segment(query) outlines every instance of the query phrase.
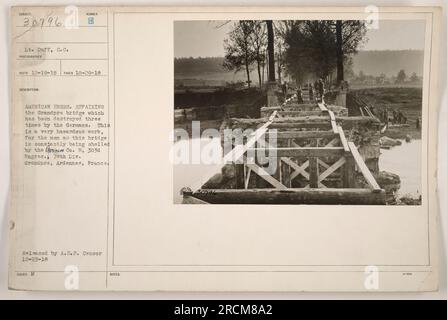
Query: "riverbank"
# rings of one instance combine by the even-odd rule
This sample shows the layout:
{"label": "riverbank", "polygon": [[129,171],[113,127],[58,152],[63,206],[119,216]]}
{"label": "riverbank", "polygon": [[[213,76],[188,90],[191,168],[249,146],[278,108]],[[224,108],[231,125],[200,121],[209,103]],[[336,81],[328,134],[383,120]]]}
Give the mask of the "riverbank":
{"label": "riverbank", "polygon": [[[369,88],[352,90],[353,94],[358,95],[370,106],[376,111],[387,109],[389,115],[392,119],[393,111],[400,112],[407,118],[406,124],[397,124],[393,125],[390,121],[388,128],[384,133],[385,136],[395,139],[405,139],[408,135],[413,139],[421,139],[421,126],[420,119],[422,119],[422,87],[377,87],[375,88]],[[417,128],[417,122],[419,118],[419,128]]]}

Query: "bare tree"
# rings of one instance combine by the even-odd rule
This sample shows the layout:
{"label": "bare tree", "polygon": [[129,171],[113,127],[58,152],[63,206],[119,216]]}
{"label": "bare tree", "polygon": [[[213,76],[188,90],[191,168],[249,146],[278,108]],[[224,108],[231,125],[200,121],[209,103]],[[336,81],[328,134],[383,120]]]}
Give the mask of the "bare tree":
{"label": "bare tree", "polygon": [[336,47],[337,67],[337,84],[344,80],[343,53],[343,49],[342,45],[343,41],[342,32],[342,21],[337,19],[336,24],[336,41],[337,45]]}
{"label": "bare tree", "polygon": [[265,24],[261,21],[256,20],[252,20],[248,22],[250,29],[250,34],[251,42],[255,56],[255,58],[257,65],[257,69],[259,81],[259,87],[262,88],[263,78],[261,74],[261,69],[263,66],[265,59],[265,48],[267,44],[267,37]]}
{"label": "bare tree", "polygon": [[289,20],[283,21],[274,21],[273,25],[275,34],[274,40],[275,44],[275,51],[277,54],[277,65],[278,81],[281,82],[282,76],[282,71],[285,65],[285,54],[286,44],[285,39],[288,31],[296,25],[299,25],[301,21]]}
{"label": "bare tree", "polygon": [[285,36],[286,51],[285,54],[285,63],[290,74],[296,79],[297,83],[300,83],[307,77],[313,78],[318,77],[325,78],[334,70],[336,61],[335,56],[335,36],[328,21],[304,21],[300,24],[296,24],[288,30]]}
{"label": "bare tree", "polygon": [[301,79],[307,74],[312,74],[318,77],[325,78],[331,75],[335,69],[337,72],[337,82],[344,80],[344,66],[349,64],[351,56],[356,53],[361,43],[366,40],[365,36],[366,32],[366,26],[364,22],[355,20],[343,21],[319,20],[321,21],[303,21],[299,24],[287,23],[284,24],[285,34],[284,39],[286,46],[286,57],[285,57],[287,68],[296,79]]}
{"label": "bare tree", "polygon": [[224,40],[225,58],[223,66],[229,70],[241,71],[239,70],[245,69],[248,87],[251,85],[250,74],[250,67],[255,60],[255,55],[251,41],[251,30],[249,21],[240,21],[235,23],[233,28],[229,34],[229,38]]}
{"label": "bare tree", "polygon": [[274,38],[273,21],[271,20],[266,20],[267,29],[268,45],[268,50],[269,74],[268,81],[271,82],[275,82],[275,77],[274,50]]}
{"label": "bare tree", "polygon": [[357,53],[358,48],[361,44],[367,40],[365,36],[367,30],[365,21],[357,20],[337,20],[331,24],[335,30],[336,38],[336,47],[337,69],[337,84],[344,80],[344,64],[347,60],[352,54]]}

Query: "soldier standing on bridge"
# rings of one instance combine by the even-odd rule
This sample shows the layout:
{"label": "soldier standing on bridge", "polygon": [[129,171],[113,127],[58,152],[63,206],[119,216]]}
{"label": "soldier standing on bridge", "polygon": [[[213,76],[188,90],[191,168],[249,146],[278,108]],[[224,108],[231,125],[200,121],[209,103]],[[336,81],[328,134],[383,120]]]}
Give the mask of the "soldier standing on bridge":
{"label": "soldier standing on bridge", "polygon": [[298,86],[297,89],[297,99],[298,103],[303,103],[303,99],[301,86]]}
{"label": "soldier standing on bridge", "polygon": [[282,91],[284,96],[284,99],[287,99],[287,90],[288,88],[287,83],[288,82],[284,81],[281,86],[282,87]]}
{"label": "soldier standing on bridge", "polygon": [[317,82],[317,89],[316,87],[318,94],[318,101],[321,102],[323,101],[324,93],[324,83],[322,79],[320,77]]}
{"label": "soldier standing on bridge", "polygon": [[309,100],[312,101],[314,100],[314,93],[313,86],[310,82],[308,85],[309,90],[308,88],[309,96]]}

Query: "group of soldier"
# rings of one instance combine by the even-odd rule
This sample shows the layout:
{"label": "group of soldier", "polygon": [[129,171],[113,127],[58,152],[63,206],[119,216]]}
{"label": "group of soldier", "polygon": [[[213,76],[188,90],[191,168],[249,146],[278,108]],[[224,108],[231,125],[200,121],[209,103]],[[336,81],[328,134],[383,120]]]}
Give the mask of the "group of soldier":
{"label": "group of soldier", "polygon": [[[314,84],[308,84],[307,86],[309,98],[311,101],[315,99],[316,100],[320,102],[322,101],[324,96],[325,90],[324,82],[321,78],[317,80],[316,80]],[[299,103],[303,103],[303,89],[299,86],[296,93],[297,95],[297,99]],[[287,84],[282,85],[287,87]],[[283,92],[284,94],[284,90],[283,88]]]}
{"label": "group of soldier", "polygon": [[[390,112],[389,112],[387,107],[380,109],[378,113],[378,115],[379,119],[388,124],[388,123],[397,124],[406,124],[408,119],[407,118],[401,110],[392,110],[392,117],[390,117]],[[370,110],[374,113],[374,109]]]}

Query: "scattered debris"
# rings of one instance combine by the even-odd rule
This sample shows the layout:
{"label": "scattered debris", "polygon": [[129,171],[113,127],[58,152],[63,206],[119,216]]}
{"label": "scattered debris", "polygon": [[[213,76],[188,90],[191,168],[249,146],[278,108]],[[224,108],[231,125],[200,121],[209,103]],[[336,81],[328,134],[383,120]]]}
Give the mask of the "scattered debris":
{"label": "scattered debris", "polygon": [[397,204],[402,205],[421,205],[422,200],[422,196],[421,195],[417,196],[409,194],[406,194],[397,199]]}
{"label": "scattered debris", "polygon": [[380,171],[379,173],[375,175],[375,178],[378,184],[379,184],[381,188],[385,189],[386,192],[397,191],[400,187],[401,180],[400,179],[399,175],[385,171]]}
{"label": "scattered debris", "polygon": [[386,194],[386,203],[389,204],[397,204],[396,199],[396,192],[400,189],[401,185],[401,181],[399,175],[385,171],[380,171],[379,173],[375,175],[375,178],[380,187],[384,189]]}
{"label": "scattered debris", "polygon": [[380,147],[383,148],[390,148],[394,146],[401,145],[402,143],[400,140],[387,137],[388,136],[382,136],[379,140]]}

